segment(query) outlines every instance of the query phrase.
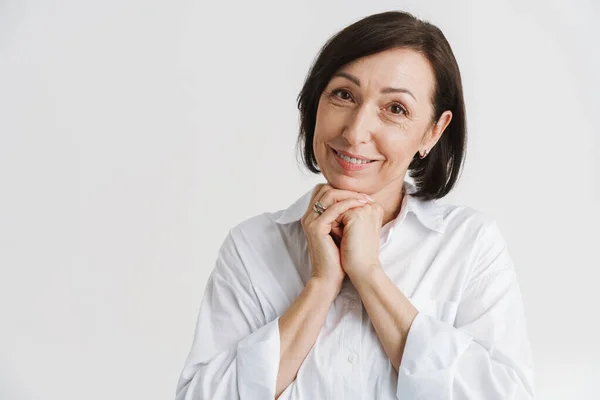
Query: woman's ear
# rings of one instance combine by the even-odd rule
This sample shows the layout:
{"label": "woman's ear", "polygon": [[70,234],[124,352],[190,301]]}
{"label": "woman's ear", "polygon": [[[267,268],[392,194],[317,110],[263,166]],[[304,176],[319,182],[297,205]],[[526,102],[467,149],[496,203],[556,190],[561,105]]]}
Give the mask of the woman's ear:
{"label": "woman's ear", "polygon": [[431,130],[431,134],[428,140],[427,147],[429,149],[433,148],[437,142],[438,142],[442,135],[445,130],[450,123],[452,118],[452,112],[448,110],[443,112],[441,116],[433,126]]}

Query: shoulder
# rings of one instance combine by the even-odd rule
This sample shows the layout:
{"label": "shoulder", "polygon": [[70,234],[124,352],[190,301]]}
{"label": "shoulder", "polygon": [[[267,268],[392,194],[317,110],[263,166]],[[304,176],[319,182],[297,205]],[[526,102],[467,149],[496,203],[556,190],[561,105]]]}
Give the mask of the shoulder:
{"label": "shoulder", "polygon": [[450,204],[438,204],[444,223],[445,229],[444,233],[446,241],[462,247],[467,252],[471,273],[479,274],[487,270],[513,270],[513,264],[504,235],[501,230],[497,219],[491,214],[470,206]]}
{"label": "shoulder", "polygon": [[490,284],[495,281],[499,284],[503,282],[500,278],[514,279],[515,273],[515,267],[504,236],[499,227],[497,219],[490,214],[474,207],[464,205],[446,204],[435,204],[443,221],[444,230],[441,240],[442,246],[450,251],[460,255],[463,262],[457,263],[464,271],[465,278],[474,285],[486,282]]}
{"label": "shoulder", "polygon": [[473,256],[476,257],[478,253],[494,248],[498,250],[506,247],[505,239],[498,225],[497,219],[489,213],[471,206],[452,204],[445,204],[436,202],[432,202],[431,207],[433,213],[439,214],[440,223],[443,228],[443,234],[445,241],[460,245],[470,249]]}
{"label": "shoulder", "polygon": [[218,256],[218,261],[215,269],[217,273],[223,276],[228,276],[237,275],[238,279],[245,277],[249,279],[257,265],[265,262],[274,249],[279,246],[283,236],[279,225],[275,223],[274,218],[278,213],[267,212],[244,219],[230,228],[219,249]]}
{"label": "shoulder", "polygon": [[229,229],[226,236],[219,249],[219,253],[235,251],[236,255],[239,257],[240,250],[243,252],[246,247],[252,246],[254,242],[260,242],[271,229],[273,225],[272,219],[268,217],[270,213],[263,213],[245,219],[237,223]]}
{"label": "shoulder", "polygon": [[443,223],[445,234],[451,234],[462,233],[475,238],[482,234],[483,231],[496,228],[497,229],[495,217],[488,213],[474,207],[466,205],[449,204],[445,203],[432,202],[431,206],[440,217]]}

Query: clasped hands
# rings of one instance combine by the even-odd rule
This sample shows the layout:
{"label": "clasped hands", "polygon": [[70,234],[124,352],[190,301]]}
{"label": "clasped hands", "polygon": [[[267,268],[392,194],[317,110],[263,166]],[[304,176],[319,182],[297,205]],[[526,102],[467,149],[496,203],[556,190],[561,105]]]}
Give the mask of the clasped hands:
{"label": "clasped hands", "polygon": [[311,218],[323,218],[327,222],[331,221],[329,234],[338,248],[341,267],[352,280],[366,276],[376,268],[380,267],[379,253],[380,245],[380,235],[384,211],[382,207],[366,194],[346,190],[336,189],[324,183],[315,189],[309,210],[316,201],[320,201],[328,210],[319,217],[315,212]]}

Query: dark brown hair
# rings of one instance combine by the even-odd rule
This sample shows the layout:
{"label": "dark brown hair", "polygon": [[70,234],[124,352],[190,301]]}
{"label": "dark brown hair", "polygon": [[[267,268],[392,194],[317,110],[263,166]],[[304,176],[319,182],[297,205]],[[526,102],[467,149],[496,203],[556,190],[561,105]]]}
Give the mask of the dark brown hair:
{"label": "dark brown hair", "polygon": [[427,157],[421,160],[417,152],[409,165],[407,173],[413,178],[417,189],[413,196],[426,200],[442,198],[451,190],[458,178],[465,157],[467,136],[466,127],[466,117],[461,78],[457,62],[449,44],[439,28],[406,12],[390,11],[369,16],[349,25],[329,39],[321,49],[308,74],[297,100],[300,113],[300,128],[296,149],[302,148],[302,162],[312,173],[320,173],[313,149],[313,140],[316,121],[316,115],[320,96],[334,74],[345,65],[357,59],[391,49],[406,48],[416,51],[426,57],[432,66],[435,77],[435,86],[431,100],[434,110],[431,122],[435,123],[446,109],[452,111],[452,118],[438,142],[431,150]]}

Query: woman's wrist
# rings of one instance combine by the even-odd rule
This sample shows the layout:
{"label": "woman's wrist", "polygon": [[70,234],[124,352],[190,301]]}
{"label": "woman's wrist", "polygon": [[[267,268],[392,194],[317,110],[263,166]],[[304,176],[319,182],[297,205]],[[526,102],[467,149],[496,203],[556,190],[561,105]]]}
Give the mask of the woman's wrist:
{"label": "woman's wrist", "polygon": [[322,277],[311,277],[308,282],[306,286],[311,290],[322,295],[324,299],[331,299],[332,302],[340,291],[343,280],[341,281],[337,281],[329,279]]}

